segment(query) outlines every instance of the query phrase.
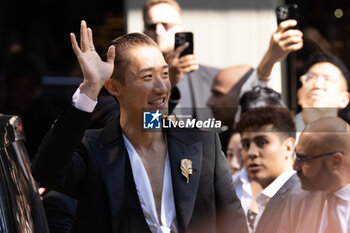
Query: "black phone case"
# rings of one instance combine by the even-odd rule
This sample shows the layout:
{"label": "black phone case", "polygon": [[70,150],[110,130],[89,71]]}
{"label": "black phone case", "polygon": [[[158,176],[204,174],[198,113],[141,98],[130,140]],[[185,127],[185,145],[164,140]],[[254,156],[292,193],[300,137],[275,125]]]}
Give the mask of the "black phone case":
{"label": "black phone case", "polygon": [[191,32],[182,32],[180,33],[176,33],[175,36],[175,49],[180,46],[186,43],[187,41],[189,44],[189,45],[180,55],[180,57],[190,54],[193,54],[193,33]]}
{"label": "black phone case", "polygon": [[278,26],[282,21],[284,21],[289,19],[293,19],[297,21],[299,20],[298,9],[298,5],[296,4],[287,4],[285,5],[281,5],[276,7],[275,9],[277,21]]}

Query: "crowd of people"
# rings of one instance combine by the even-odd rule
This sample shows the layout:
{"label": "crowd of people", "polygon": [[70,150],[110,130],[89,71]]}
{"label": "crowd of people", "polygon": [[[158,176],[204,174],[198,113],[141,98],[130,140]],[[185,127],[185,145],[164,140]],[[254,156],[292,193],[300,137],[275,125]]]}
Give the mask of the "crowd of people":
{"label": "crowd of people", "polygon": [[[201,65],[194,54],[179,56],[189,45],[174,47],[175,33],[184,31],[180,7],[175,0],[146,0],[143,10],[144,33],[129,33],[112,40],[101,57],[95,50],[92,31],[85,21],[81,21],[79,44],[74,33],[70,34],[73,51],[79,63],[84,79],[42,140],[40,147],[30,150],[32,161],[32,173],[39,185],[47,190],[42,196],[50,233],[78,232],[151,233],[203,232],[212,233],[282,233],[348,233],[350,229],[350,156],[349,123],[337,116],[340,110],[346,108],[350,100],[350,72],[339,58],[327,52],[313,52],[305,64],[300,80],[301,85],[296,94],[302,111],[295,115],[282,100],[281,94],[268,87],[269,77],[274,65],[303,47],[303,33],[295,27],[297,23],[294,19],[283,21],[272,35],[266,52],[256,68],[249,65],[235,65],[221,70],[217,68]],[[143,128],[143,116],[145,110],[154,112],[153,118],[159,115],[175,117],[167,120],[176,121],[178,115],[186,114],[195,119],[208,119],[213,117],[223,123],[219,134],[196,128],[148,130]],[[30,92],[30,97],[22,99],[32,102],[40,96]],[[19,82],[24,82],[27,76],[17,74]],[[17,80],[13,79],[9,86],[15,89]],[[29,73],[34,80],[36,72]],[[15,106],[15,98],[11,103]]]}

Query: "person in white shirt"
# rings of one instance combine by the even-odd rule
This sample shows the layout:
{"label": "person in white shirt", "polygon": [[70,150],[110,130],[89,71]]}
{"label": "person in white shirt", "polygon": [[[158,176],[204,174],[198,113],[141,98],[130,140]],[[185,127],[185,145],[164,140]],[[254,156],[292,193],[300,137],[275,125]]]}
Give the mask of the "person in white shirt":
{"label": "person in white shirt", "polygon": [[279,230],[280,233],[348,233],[350,229],[350,129],[349,125],[343,120],[337,117],[327,117],[312,122],[307,126],[301,134],[299,142],[295,150],[296,158],[293,167],[297,172],[297,174],[300,179],[302,187],[306,191],[288,198],[286,207]]}
{"label": "person in white shirt", "polygon": [[[109,44],[104,62],[95,51],[91,29],[82,20],[81,25],[79,47],[73,32],[71,36],[72,46],[83,72],[84,79],[75,93],[45,137],[32,164],[33,176],[46,187],[56,190],[77,199],[78,205],[71,232],[114,233],[176,233],[187,232],[228,233],[232,232],[243,233],[248,231],[240,203],[235,195],[229,167],[221,149],[218,135],[212,132],[204,132],[197,129],[186,130],[168,129],[144,129],[143,116],[148,113],[152,124],[159,122],[162,114],[167,114],[168,103],[171,87],[169,76],[169,69],[159,48],[151,38],[146,35],[138,33],[130,33],[117,38]],[[99,92],[103,86],[117,99],[120,107],[120,115],[111,121],[105,128],[96,130],[87,130],[92,113],[96,105]]]}
{"label": "person in white shirt", "polygon": [[248,224],[251,232],[262,232],[271,233],[276,232],[284,206],[284,199],[300,189],[300,183],[292,168],[295,134],[295,125],[293,119],[293,115],[287,108],[278,106],[268,106],[249,110],[243,114],[236,126],[236,131],[241,133],[242,153],[242,159],[245,167],[234,180],[237,195],[240,199],[246,215]]}

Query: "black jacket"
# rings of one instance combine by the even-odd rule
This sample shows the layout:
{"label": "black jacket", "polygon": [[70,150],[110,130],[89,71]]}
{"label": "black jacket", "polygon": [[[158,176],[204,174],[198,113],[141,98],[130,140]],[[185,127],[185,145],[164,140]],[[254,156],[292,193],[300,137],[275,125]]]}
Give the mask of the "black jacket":
{"label": "black jacket", "polygon": [[[103,129],[95,130],[85,130],[88,125],[91,114],[79,110],[68,104],[44,139],[32,165],[33,176],[44,185],[75,198],[78,202],[77,212],[73,223],[72,232],[137,233],[150,232],[146,222],[139,202],[128,156],[124,144],[118,117]],[[232,232],[243,233],[247,232],[245,217],[239,201],[236,197],[228,164],[221,150],[220,144],[217,134],[197,130],[187,131],[174,131],[168,130],[166,133],[171,170],[176,213],[179,232]],[[185,177],[181,174],[180,163],[181,159],[191,159],[193,164],[193,173],[187,185]]]}

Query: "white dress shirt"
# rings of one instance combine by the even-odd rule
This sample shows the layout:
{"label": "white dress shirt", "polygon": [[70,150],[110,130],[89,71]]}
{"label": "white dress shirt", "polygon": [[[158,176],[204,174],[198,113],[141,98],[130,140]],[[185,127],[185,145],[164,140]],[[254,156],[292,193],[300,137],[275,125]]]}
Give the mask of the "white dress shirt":
{"label": "white dress shirt", "polygon": [[[132,171],[140,203],[147,223],[152,233],[178,233],[177,229],[176,212],[173,193],[172,184],[170,165],[170,162],[167,153],[165,165],[163,184],[161,206],[161,216],[159,221],[152,190],[148,175],[142,161],[134,148],[127,138],[123,135],[125,144],[131,164]],[[84,94],[80,93],[80,89],[78,87],[72,98],[72,104],[79,110],[87,112],[92,112],[96,105],[98,100],[94,101]]]}
{"label": "white dress shirt", "polygon": [[80,93],[80,89],[78,87],[72,98],[72,102],[73,106],[82,111],[88,112],[92,113],[97,103],[97,100],[92,100],[86,95],[82,93]]}
{"label": "white dress shirt", "polygon": [[[338,198],[336,205],[336,214],[339,220],[341,231],[336,233],[346,233],[350,232],[350,184],[347,185],[333,194]],[[320,226],[319,233],[323,233],[325,230],[327,226],[328,221],[327,216],[328,207],[324,209],[324,211]]]}
{"label": "white dress shirt", "polygon": [[159,220],[157,212],[153,194],[152,189],[147,172],[143,164],[141,159],[136,151],[128,139],[127,139],[123,133],[123,136],[125,144],[130,160],[134,179],[135,180],[136,188],[143,212],[147,223],[152,233],[164,233],[177,232],[176,219],[176,214],[173,193],[169,157],[167,153],[164,172],[162,196],[161,205],[161,211],[160,220]]}
{"label": "white dress shirt", "polygon": [[233,181],[235,188],[236,194],[240,201],[245,214],[247,217],[248,210],[251,204],[252,200],[252,191],[250,183],[247,172],[245,167],[243,167],[240,171],[233,175]]}

